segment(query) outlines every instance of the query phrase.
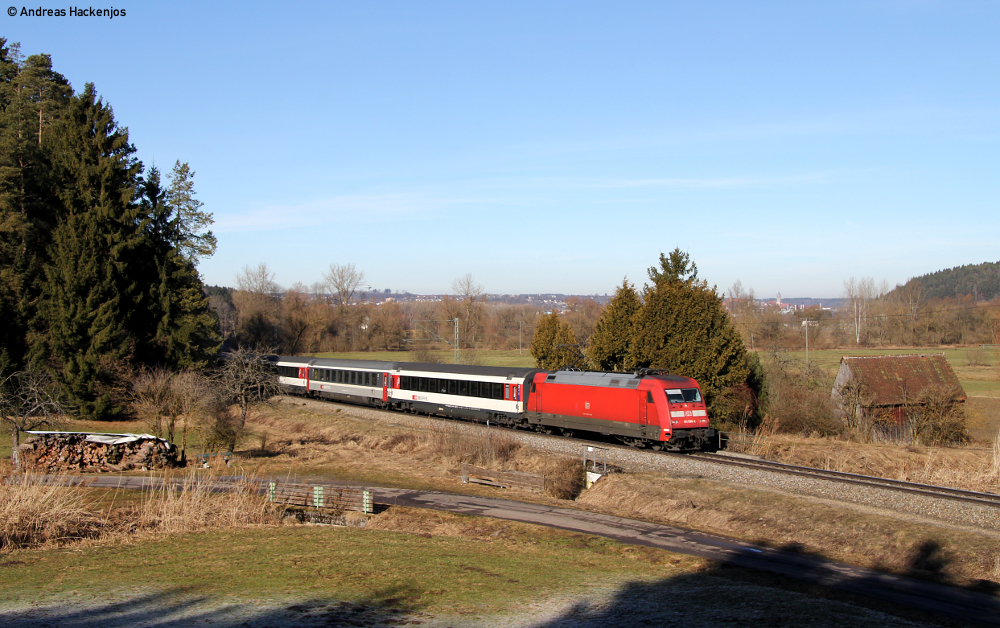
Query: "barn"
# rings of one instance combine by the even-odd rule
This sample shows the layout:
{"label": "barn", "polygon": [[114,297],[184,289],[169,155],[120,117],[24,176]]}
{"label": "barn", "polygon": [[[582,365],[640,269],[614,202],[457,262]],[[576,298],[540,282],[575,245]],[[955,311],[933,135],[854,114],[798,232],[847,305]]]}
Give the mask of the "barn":
{"label": "barn", "polygon": [[843,357],[832,392],[833,404],[850,418],[880,417],[901,425],[906,419],[908,410],[932,392],[949,396],[953,403],[964,404],[966,395],[955,373],[943,354],[905,355],[853,357]]}

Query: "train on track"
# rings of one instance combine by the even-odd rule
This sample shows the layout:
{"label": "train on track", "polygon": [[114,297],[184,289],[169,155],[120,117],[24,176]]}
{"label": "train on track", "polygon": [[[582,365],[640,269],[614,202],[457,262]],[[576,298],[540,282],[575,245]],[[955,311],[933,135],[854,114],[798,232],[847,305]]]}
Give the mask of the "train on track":
{"label": "train on track", "polygon": [[473,421],[570,436],[582,431],[611,436],[628,445],[670,451],[716,451],[720,445],[720,434],[710,426],[706,408],[697,380],[648,369],[630,373],[574,371],[546,371],[534,368],[431,364],[277,356],[271,356],[283,389],[288,393],[392,410]]}

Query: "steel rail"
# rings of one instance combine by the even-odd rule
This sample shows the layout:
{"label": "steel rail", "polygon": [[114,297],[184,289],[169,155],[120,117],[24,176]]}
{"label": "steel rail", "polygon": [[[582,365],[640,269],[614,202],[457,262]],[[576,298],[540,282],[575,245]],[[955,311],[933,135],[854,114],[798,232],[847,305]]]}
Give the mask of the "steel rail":
{"label": "steel rail", "polygon": [[837,482],[892,490],[931,497],[984,505],[1000,508],[1000,495],[890,479],[786,464],[771,461],[736,458],[730,456],[707,453],[697,453],[688,455],[692,458],[716,463],[814,478],[824,479]]}

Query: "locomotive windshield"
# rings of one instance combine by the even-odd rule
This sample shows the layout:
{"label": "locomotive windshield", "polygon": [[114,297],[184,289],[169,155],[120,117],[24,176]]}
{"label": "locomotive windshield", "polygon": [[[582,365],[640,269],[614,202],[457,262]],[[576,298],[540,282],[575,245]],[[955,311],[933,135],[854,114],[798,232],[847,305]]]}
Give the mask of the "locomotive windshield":
{"label": "locomotive windshield", "polygon": [[690,388],[686,389],[665,389],[669,403],[700,402],[702,401],[699,389],[695,388]]}

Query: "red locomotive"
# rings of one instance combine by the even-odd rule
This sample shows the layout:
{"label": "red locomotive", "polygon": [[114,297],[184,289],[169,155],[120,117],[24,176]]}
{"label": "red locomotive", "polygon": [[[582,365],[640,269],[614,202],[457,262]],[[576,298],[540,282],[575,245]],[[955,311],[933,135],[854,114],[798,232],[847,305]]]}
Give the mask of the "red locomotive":
{"label": "red locomotive", "polygon": [[574,432],[590,432],[613,436],[631,446],[677,451],[718,450],[719,434],[709,426],[706,407],[696,380],[649,369],[628,373],[565,371],[548,372],[530,368],[427,364],[288,357],[274,357],[280,381],[289,392],[390,409],[485,422],[517,428],[527,428],[549,433],[557,430],[570,437]]}

